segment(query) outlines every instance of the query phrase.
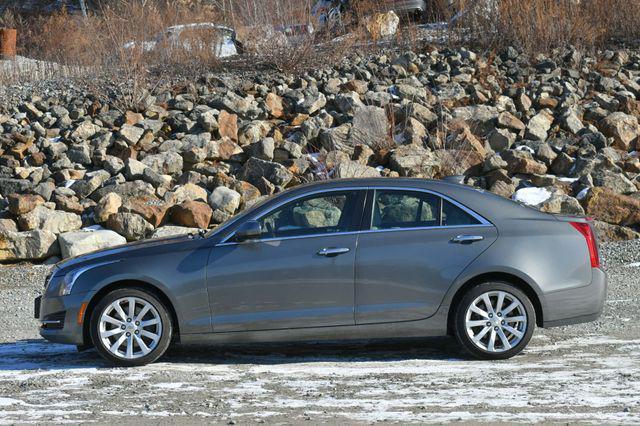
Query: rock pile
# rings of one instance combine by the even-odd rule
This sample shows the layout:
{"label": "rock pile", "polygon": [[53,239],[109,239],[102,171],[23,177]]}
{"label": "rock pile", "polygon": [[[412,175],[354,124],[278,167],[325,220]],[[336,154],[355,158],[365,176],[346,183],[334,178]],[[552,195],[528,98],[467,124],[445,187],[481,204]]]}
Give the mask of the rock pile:
{"label": "rock pile", "polygon": [[54,91],[44,96],[32,96],[0,113],[0,261],[40,260],[55,256],[73,256],[90,250],[150,237],[215,226],[263,197],[306,181],[328,178],[395,176],[438,178],[448,175],[464,175],[467,183],[528,203],[546,212],[593,215],[603,236],[612,239],[637,238],[640,225],[640,162],[638,156],[640,129],[640,52],[608,51],[598,58],[584,56],[575,50],[530,60],[512,48],[488,59],[463,48],[458,50],[432,50],[428,53],[402,52],[350,57],[338,65],[299,75],[267,75],[226,79],[207,74],[196,82],[145,96],[131,110],[123,111],[91,94],[71,97]]}

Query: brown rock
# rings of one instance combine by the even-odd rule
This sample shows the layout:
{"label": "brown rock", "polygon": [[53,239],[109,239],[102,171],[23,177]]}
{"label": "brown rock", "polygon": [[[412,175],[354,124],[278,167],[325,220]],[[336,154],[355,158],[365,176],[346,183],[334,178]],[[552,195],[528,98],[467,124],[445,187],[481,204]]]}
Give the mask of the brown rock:
{"label": "brown rock", "polygon": [[205,203],[196,201],[187,201],[183,203],[175,206],[171,210],[171,218],[173,223],[184,226],[203,229],[207,229],[211,220],[213,213],[213,211],[210,206]]}
{"label": "brown rock", "polygon": [[144,116],[142,114],[133,112],[131,111],[126,111],[124,115],[124,124],[127,124],[132,126],[144,120]]}
{"label": "brown rock", "polygon": [[507,162],[507,168],[510,173],[534,174],[543,175],[547,173],[547,167],[546,165],[535,160],[530,152],[517,150],[506,150],[501,153],[501,157]]}
{"label": "brown rock", "polygon": [[635,239],[640,239],[640,233],[634,231],[629,228],[610,224],[605,222],[599,221],[595,221],[594,224],[599,241],[607,242],[616,241],[623,241]]}
{"label": "brown rock", "polygon": [[508,112],[503,112],[498,115],[497,122],[498,127],[509,129],[517,132],[524,131],[526,128],[525,124],[519,119],[512,114]]}
{"label": "brown rock", "polygon": [[30,165],[35,166],[41,166],[45,163],[46,158],[45,154],[39,151],[32,154],[31,154],[27,161]]}
{"label": "brown rock", "polygon": [[163,201],[155,197],[149,196],[139,196],[137,197],[131,197],[125,200],[121,208],[123,212],[134,213],[139,215],[152,225],[155,227],[161,226],[170,207],[170,205]]}
{"label": "brown rock", "polygon": [[235,156],[243,153],[243,149],[236,143],[229,138],[226,137],[217,142],[218,153],[218,157],[223,160],[228,160]]}
{"label": "brown rock", "polygon": [[57,208],[64,211],[74,213],[81,215],[84,211],[84,207],[80,204],[77,197],[73,196],[69,197],[62,195],[56,195],[54,198]]}
{"label": "brown rock", "polygon": [[605,188],[596,187],[591,189],[583,201],[583,203],[586,213],[593,216],[597,219],[612,224],[627,226],[631,226],[640,225],[640,200],[627,196],[619,194]]}
{"label": "brown rock", "polygon": [[41,196],[28,194],[22,195],[16,194],[12,194],[8,196],[9,206],[8,208],[11,213],[15,215],[20,215],[28,213],[35,209],[36,207],[45,203],[45,200]]}
{"label": "brown rock", "polygon": [[271,116],[275,118],[279,118],[283,117],[284,113],[282,98],[274,93],[268,93],[265,99],[265,105],[267,110]]}
{"label": "brown rock", "polygon": [[471,131],[466,125],[461,129],[457,131],[459,132],[449,138],[446,143],[446,148],[461,151],[471,151],[477,153],[483,158],[488,154],[482,143]]}
{"label": "brown rock", "polygon": [[233,141],[238,143],[238,118],[236,114],[231,114],[224,110],[222,110],[218,117],[219,133],[222,138],[227,137]]}

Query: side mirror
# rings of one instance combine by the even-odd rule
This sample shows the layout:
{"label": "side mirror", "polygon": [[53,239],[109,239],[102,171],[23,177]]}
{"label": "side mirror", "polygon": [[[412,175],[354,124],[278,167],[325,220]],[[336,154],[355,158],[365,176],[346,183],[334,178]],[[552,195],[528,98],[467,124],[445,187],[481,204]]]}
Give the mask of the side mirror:
{"label": "side mirror", "polygon": [[260,223],[257,221],[248,221],[244,223],[236,230],[234,238],[236,242],[241,242],[259,238],[262,234],[262,229]]}

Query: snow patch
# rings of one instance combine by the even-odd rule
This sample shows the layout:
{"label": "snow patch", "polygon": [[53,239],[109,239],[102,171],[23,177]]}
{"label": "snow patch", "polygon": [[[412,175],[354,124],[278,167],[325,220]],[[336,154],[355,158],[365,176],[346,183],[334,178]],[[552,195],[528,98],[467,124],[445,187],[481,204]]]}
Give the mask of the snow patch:
{"label": "snow patch", "polygon": [[582,190],[577,194],[576,199],[581,200],[585,198],[587,196],[590,189],[591,188],[587,187]]}
{"label": "snow patch", "polygon": [[544,188],[525,188],[518,190],[513,196],[513,200],[532,206],[540,204],[548,200],[551,196],[551,192]]}

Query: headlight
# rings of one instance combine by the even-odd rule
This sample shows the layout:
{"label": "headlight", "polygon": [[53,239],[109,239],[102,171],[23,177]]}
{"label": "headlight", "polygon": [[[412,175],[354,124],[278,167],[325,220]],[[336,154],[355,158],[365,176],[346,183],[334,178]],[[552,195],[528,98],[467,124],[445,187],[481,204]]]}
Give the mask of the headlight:
{"label": "headlight", "polygon": [[75,282],[79,275],[83,273],[86,269],[82,268],[77,270],[72,271],[66,274],[60,285],[59,290],[59,296],[65,296],[70,294],[75,283]]}

